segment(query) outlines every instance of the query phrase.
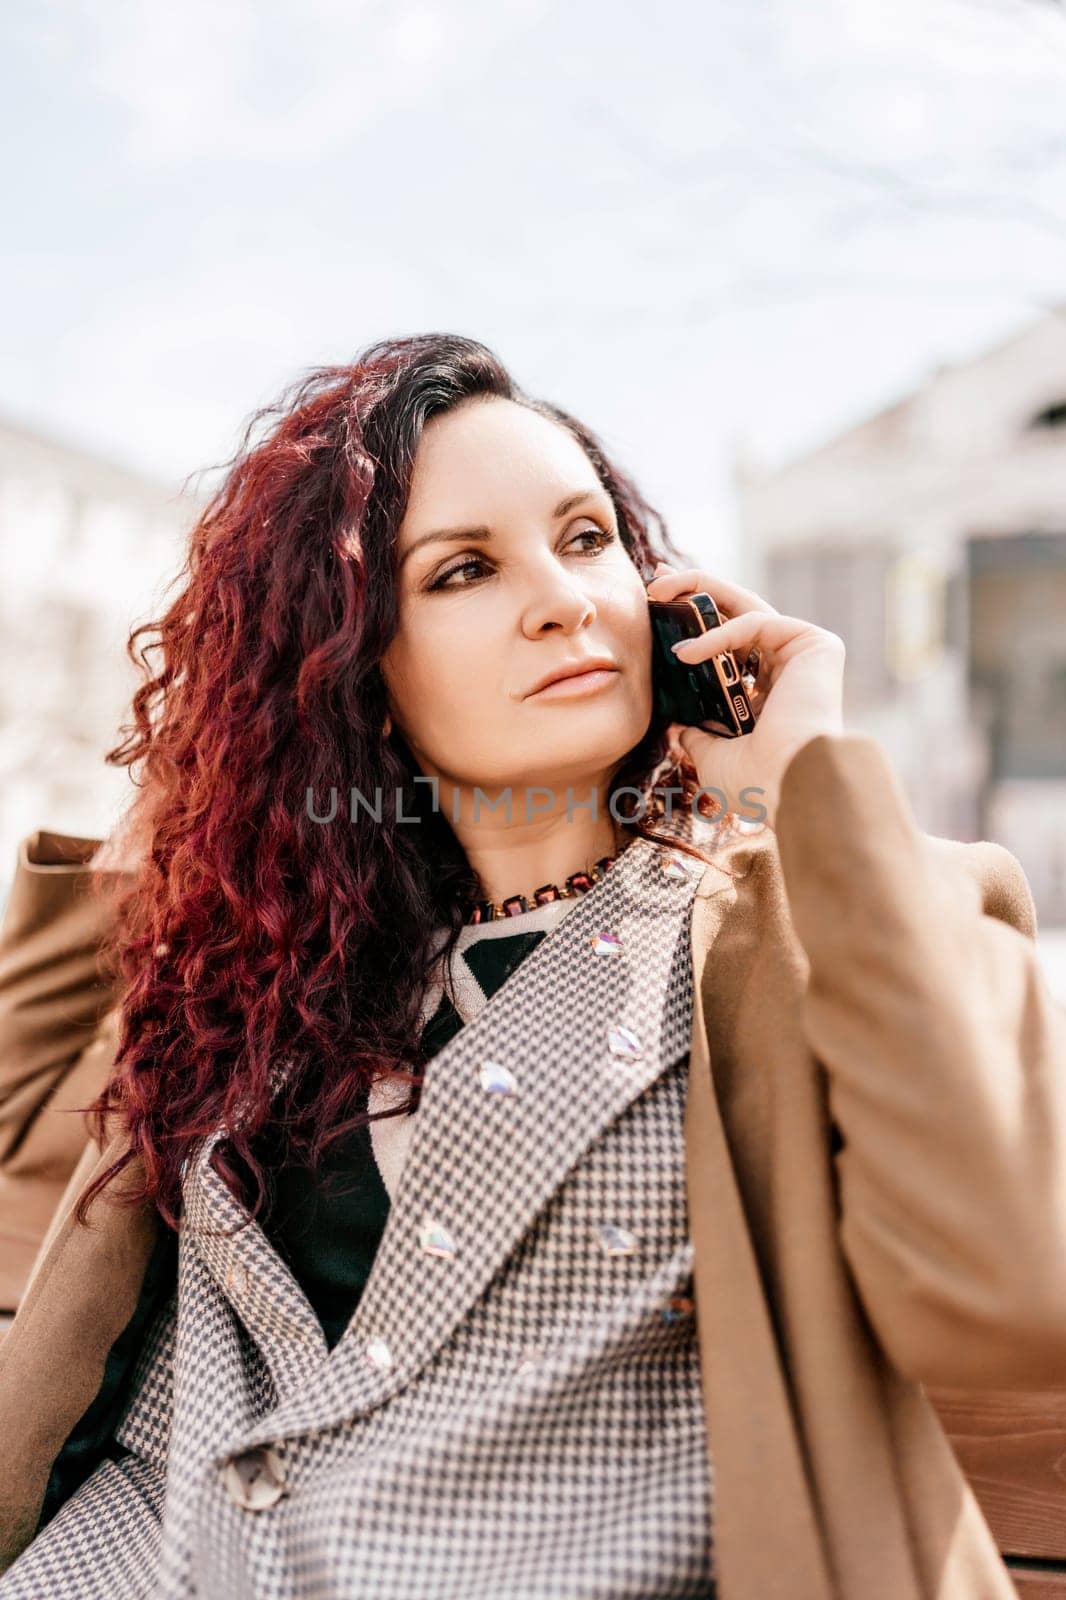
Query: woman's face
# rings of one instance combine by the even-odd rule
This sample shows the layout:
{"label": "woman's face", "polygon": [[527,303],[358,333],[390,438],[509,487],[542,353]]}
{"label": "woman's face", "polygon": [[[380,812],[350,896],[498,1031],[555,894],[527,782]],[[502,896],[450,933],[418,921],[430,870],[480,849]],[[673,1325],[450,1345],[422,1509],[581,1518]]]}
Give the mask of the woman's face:
{"label": "woman's face", "polygon": [[[399,629],[381,662],[392,718],[427,776],[437,775],[451,787],[481,786],[488,794],[514,785],[514,805],[526,804],[517,786],[548,784],[565,807],[567,785],[604,785],[596,800],[599,814],[606,814],[610,772],[646,733],[652,714],[650,621],[644,583],[621,542],[612,503],[580,445],[563,427],[509,400],[478,397],[430,420],[419,442],[409,500],[398,538]],[[593,655],[606,657],[616,669],[580,694],[534,693],[539,683],[567,662]],[[440,530],[466,530],[462,537],[440,538]]]}

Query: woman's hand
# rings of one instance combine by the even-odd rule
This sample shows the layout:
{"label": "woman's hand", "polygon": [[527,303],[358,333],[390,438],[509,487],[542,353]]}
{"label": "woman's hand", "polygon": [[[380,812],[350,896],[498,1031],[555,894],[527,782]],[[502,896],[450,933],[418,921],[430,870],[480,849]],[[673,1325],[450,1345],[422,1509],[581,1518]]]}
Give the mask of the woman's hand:
{"label": "woman's hand", "polygon": [[[783,615],[757,594],[701,569],[675,570],[662,561],[647,586],[648,599],[667,600],[706,590],[718,605],[724,624],[685,643],[676,655],[686,663],[704,662],[729,649],[744,670],[751,651],[759,652],[754,694],[749,694],[757,724],[753,733],[734,738],[671,722],[667,731],[672,743],[688,757],[701,787],[724,796],[724,809],[749,814],[760,804],[766,809],[768,825],[774,827],[781,780],[793,755],[814,736],[843,734],[843,673],[846,647],[838,635],[795,617]],[[745,787],[755,792],[743,798]]]}

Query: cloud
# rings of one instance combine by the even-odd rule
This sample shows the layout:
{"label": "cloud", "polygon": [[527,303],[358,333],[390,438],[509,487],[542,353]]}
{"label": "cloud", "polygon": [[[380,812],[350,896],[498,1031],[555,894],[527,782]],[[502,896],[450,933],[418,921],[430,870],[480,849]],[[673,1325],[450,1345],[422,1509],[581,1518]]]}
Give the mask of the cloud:
{"label": "cloud", "polygon": [[89,87],[123,116],[123,157],[134,169],[201,160],[275,162],[290,166],[345,147],[398,104],[415,105],[437,79],[452,70],[468,74],[483,55],[504,45],[511,31],[535,22],[543,8],[539,0],[513,0],[489,7],[468,3],[439,8],[416,4],[400,7],[382,0],[302,0],[299,8],[273,0],[182,0],[181,6],[160,6],[152,0],[109,0],[104,7],[87,0],[51,0],[35,25],[38,38],[52,56],[75,62]]}

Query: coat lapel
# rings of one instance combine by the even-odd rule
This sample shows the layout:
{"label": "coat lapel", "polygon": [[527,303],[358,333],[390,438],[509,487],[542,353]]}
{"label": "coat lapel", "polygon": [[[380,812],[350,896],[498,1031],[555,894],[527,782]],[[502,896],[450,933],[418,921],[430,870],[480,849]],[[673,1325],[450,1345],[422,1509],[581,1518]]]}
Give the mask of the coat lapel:
{"label": "coat lapel", "polygon": [[[328,1427],[378,1406],[411,1381],[446,1341],[589,1146],[629,1104],[689,1051],[692,1013],[691,910],[696,891],[730,884],[721,869],[637,838],[595,888],[542,940],[474,1018],[432,1058],[427,1071],[410,1151],[364,1293],[343,1337],[331,1353],[306,1297],[257,1224],[251,1224],[208,1158],[221,1128],[202,1147],[187,1176],[187,1219],[210,1270],[258,1342],[278,1384],[279,1406],[221,1447],[217,1457],[289,1434]],[[692,818],[681,810],[668,825],[675,836],[688,836]],[[514,1076],[512,1093],[491,1088],[501,1066]],[[629,1054],[624,1036],[615,1030],[630,1029],[636,1050]],[[244,1231],[228,1238],[221,1233],[243,1222]]]}
{"label": "coat lapel", "polygon": [[[776,847],[769,832],[750,852],[735,851],[729,863],[740,883],[701,883],[693,914],[694,1012],[685,1124],[687,1210],[694,1251],[694,1276],[701,1377],[708,1431],[715,1453],[714,1503],[716,1568],[723,1593],[803,1595],[804,1600],[828,1600],[836,1591],[830,1580],[791,1389],[737,1176],[736,1145],[731,1146],[719,1100],[727,1090],[731,1063],[726,1049],[714,1060],[709,1040],[727,1038],[735,1015],[739,958],[748,977],[756,960],[759,922],[754,906],[756,885],[744,881],[758,852]],[[759,1120],[749,1111],[748,1127]]]}

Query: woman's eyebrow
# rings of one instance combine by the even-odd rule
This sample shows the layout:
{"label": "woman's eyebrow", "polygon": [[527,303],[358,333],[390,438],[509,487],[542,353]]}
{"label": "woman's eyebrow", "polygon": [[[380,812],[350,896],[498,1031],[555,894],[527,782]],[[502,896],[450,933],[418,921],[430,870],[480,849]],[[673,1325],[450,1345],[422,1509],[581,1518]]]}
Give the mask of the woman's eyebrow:
{"label": "woman's eyebrow", "polygon": [[[470,527],[458,527],[431,531],[421,535],[411,543],[403,555],[399,564],[401,569],[410,556],[421,547],[431,542],[444,542],[489,541],[494,537],[492,529],[484,525]],[[583,501],[604,499],[603,491],[590,488],[576,491],[568,495],[558,504],[553,513],[553,520],[558,520]]]}

